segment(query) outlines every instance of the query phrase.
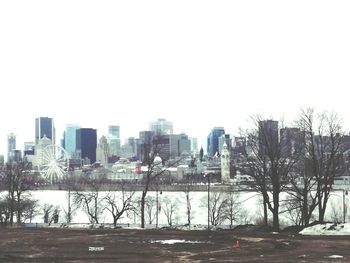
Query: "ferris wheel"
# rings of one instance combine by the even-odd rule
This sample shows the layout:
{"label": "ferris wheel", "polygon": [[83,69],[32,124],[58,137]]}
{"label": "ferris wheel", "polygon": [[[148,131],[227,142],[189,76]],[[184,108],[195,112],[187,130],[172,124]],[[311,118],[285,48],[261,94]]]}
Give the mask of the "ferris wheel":
{"label": "ferris wheel", "polygon": [[47,146],[42,149],[38,157],[38,168],[42,177],[46,179],[49,183],[54,183],[62,179],[67,171],[68,163],[68,155],[66,151],[61,147],[57,145],[52,145]]}

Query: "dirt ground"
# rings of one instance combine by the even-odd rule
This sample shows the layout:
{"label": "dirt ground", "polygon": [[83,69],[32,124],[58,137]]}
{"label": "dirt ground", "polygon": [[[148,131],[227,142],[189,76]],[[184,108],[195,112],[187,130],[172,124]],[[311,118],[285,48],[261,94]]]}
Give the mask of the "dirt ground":
{"label": "dirt ground", "polygon": [[[144,230],[122,229],[95,229],[39,228],[35,229],[11,228],[0,228],[0,262],[144,262],[350,262],[350,236],[302,236],[289,233],[279,234],[227,230],[217,231]],[[160,241],[169,239],[186,240],[188,243],[164,244]],[[330,259],[331,255],[342,255],[343,259]],[[233,247],[239,240],[240,248]]]}

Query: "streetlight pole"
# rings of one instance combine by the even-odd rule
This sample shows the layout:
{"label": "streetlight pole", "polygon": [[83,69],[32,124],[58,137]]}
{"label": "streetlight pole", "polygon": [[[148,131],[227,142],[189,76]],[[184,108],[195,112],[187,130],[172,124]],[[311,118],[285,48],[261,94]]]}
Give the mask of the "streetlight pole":
{"label": "streetlight pole", "polygon": [[158,187],[156,190],[156,230],[158,227]]}
{"label": "streetlight pole", "polygon": [[[156,228],[158,228],[158,220],[160,208],[160,205],[158,195],[158,187],[156,190]],[[160,196],[162,193],[162,191],[160,191]]]}
{"label": "streetlight pole", "polygon": [[205,175],[207,176],[208,184],[208,195],[207,208],[208,212],[207,219],[207,228],[209,232],[210,228],[210,178],[209,174]]}

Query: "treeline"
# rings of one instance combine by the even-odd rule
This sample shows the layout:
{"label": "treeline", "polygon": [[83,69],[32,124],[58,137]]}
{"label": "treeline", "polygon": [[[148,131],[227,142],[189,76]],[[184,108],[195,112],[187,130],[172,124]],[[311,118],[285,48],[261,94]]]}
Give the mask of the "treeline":
{"label": "treeline", "polygon": [[[344,134],[338,114],[328,112],[318,113],[313,109],[301,109],[301,111],[292,128],[280,127],[276,121],[266,120],[258,116],[253,117],[254,128],[245,133],[248,152],[236,166],[241,172],[251,175],[256,181],[255,188],[263,196],[264,223],[268,225],[268,210],[272,215],[273,228],[278,231],[280,227],[280,218],[281,212],[287,212],[291,214],[295,224],[308,227],[313,216],[317,215],[317,220],[322,224],[325,220],[325,214],[331,191],[336,177],[348,175],[349,169],[349,162],[350,136]],[[280,200],[281,193],[287,191],[289,194],[287,200]]]}

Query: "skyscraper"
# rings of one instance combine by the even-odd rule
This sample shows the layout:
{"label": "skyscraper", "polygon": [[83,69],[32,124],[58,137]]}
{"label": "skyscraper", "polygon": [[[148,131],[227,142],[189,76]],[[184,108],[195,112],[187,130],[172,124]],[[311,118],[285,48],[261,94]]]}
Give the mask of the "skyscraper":
{"label": "skyscraper", "polygon": [[38,144],[38,141],[46,135],[46,137],[52,141],[52,144],[55,144],[55,133],[54,122],[52,118],[44,117],[40,117],[35,119],[35,144]]}
{"label": "skyscraper", "polygon": [[107,127],[109,128],[108,129],[109,135],[115,138],[116,138],[120,139],[120,126],[115,125],[111,125]]}
{"label": "skyscraper", "polygon": [[160,118],[156,121],[150,123],[150,131],[153,131],[156,135],[161,134],[172,134],[173,132],[173,123]]}
{"label": "skyscraper", "polygon": [[303,141],[304,137],[304,133],[298,128],[289,128],[288,127],[280,129],[280,141],[281,153],[282,157],[292,157],[302,153],[304,150],[304,145]]}
{"label": "skyscraper", "polygon": [[109,154],[112,156],[116,156],[120,155],[121,148],[120,137],[120,127],[116,125],[112,125],[108,126],[108,136],[109,150]]}
{"label": "skyscraper", "polygon": [[90,160],[88,161],[92,164],[96,162],[97,137],[97,131],[96,129],[88,128],[81,128],[76,130],[76,147],[77,151],[80,155],[81,159],[86,160]]}
{"label": "skyscraper", "polygon": [[278,130],[278,121],[270,120],[262,120],[264,121],[259,121],[259,148],[260,154],[266,155],[277,154],[279,141]]}
{"label": "skyscraper", "polygon": [[225,134],[225,129],[222,127],[214,127],[207,137],[207,152],[209,156],[213,156],[217,153],[218,154],[220,154],[219,149],[219,137]]}
{"label": "skyscraper", "polygon": [[76,156],[76,132],[80,127],[79,125],[75,124],[68,124],[67,126],[66,124],[65,137],[64,143],[65,143],[64,147],[67,152],[68,153],[70,158],[75,158]]}
{"label": "skyscraper", "polygon": [[10,133],[7,137],[8,147],[8,153],[7,160],[8,162],[13,161],[14,161],[14,156],[15,152],[14,152],[16,149],[16,135],[14,133]]}

